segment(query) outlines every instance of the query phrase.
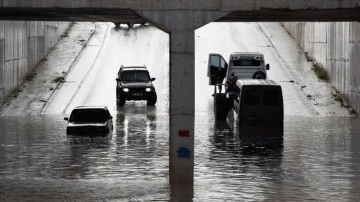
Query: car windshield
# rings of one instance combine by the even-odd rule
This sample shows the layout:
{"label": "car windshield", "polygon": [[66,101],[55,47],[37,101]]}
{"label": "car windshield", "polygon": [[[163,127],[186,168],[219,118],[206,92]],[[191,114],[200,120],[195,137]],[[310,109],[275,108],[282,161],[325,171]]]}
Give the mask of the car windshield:
{"label": "car windshield", "polygon": [[150,77],[148,72],[147,71],[143,71],[139,70],[140,71],[124,71],[121,76],[121,80],[124,82],[148,82],[150,81]]}
{"label": "car windshield", "polygon": [[260,60],[256,60],[252,58],[247,58],[243,57],[245,58],[241,58],[237,60],[233,60],[233,65],[236,66],[260,66],[261,62]]}
{"label": "car windshield", "polygon": [[69,122],[82,123],[103,123],[107,121],[109,117],[109,114],[103,109],[75,109],[71,114],[69,121]]}

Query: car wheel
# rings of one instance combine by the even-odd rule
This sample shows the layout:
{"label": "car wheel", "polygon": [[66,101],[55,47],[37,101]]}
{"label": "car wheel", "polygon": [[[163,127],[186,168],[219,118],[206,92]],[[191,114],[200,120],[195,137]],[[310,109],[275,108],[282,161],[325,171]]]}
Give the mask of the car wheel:
{"label": "car wheel", "polygon": [[128,27],[131,28],[134,26],[134,23],[127,23]]}
{"label": "car wheel", "polygon": [[118,27],[119,27],[121,23],[117,22],[113,23]]}
{"label": "car wheel", "polygon": [[260,71],[256,72],[255,72],[253,76],[253,79],[266,79],[266,77],[265,73],[264,73]]}
{"label": "car wheel", "polygon": [[155,105],[155,104],[157,100],[157,95],[156,94],[148,98],[147,103],[147,105]]}

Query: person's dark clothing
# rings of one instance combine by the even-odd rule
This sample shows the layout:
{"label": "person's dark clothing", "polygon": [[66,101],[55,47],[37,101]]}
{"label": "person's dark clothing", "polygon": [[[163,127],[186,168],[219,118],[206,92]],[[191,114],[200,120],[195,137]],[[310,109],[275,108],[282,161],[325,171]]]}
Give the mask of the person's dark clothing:
{"label": "person's dark clothing", "polygon": [[[215,71],[215,76],[216,84],[222,84],[225,77],[225,69],[223,68],[218,68],[216,72]],[[222,87],[222,85],[218,85],[219,92],[221,93]]]}
{"label": "person's dark clothing", "polygon": [[227,92],[230,92],[235,91],[236,87],[236,83],[238,79],[238,77],[233,74],[232,75],[230,79],[227,83]]}

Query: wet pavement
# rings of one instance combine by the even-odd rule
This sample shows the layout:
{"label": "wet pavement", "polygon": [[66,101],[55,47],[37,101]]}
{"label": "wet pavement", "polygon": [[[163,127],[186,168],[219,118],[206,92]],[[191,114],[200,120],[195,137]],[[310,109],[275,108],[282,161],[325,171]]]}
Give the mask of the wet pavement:
{"label": "wet pavement", "polygon": [[[245,23],[213,23],[196,31],[196,93],[194,185],[190,187],[169,185],[169,115],[169,90],[168,71],[169,59],[167,34],[148,26],[136,27],[130,30],[125,27],[117,28],[111,24],[97,23],[94,37],[89,41],[89,45],[81,54],[83,59],[76,62],[67,74],[65,80],[47,103],[40,114],[14,115],[3,113],[0,117],[0,201],[39,201],[62,200],[99,201],[149,201],[153,200],[196,201],[303,201],[311,200],[320,201],[360,201],[359,150],[360,119],[344,115],[343,110],[335,104],[330,107],[333,114],[329,115],[325,105],[320,108],[309,101],[294,77],[294,73],[287,68],[291,63],[284,60],[293,61],[290,54],[286,57],[277,51],[275,44],[288,39],[266,35],[269,31],[281,33],[280,27],[274,25],[271,31],[271,24]],[[239,135],[224,122],[215,122],[213,117],[212,98],[213,88],[209,87],[206,75],[208,52],[220,52],[227,60],[229,53],[240,50],[249,51],[260,51],[264,53],[266,62],[270,64],[269,77],[279,82],[283,88],[285,100],[285,119],[283,133],[276,138],[256,138],[241,130]],[[115,101],[115,79],[119,66],[138,64],[139,61],[147,66],[152,77],[156,78],[154,84],[158,94],[157,106],[147,107],[145,102],[127,102],[125,107],[117,107]],[[93,138],[87,137],[65,136],[66,123],[63,119],[75,105],[107,105],[114,117],[114,131],[110,136]],[[305,59],[293,53],[299,62],[306,63]]]}
{"label": "wet pavement", "polygon": [[61,80],[76,62],[89,39],[96,38],[92,37],[96,28],[94,23],[87,22],[85,23],[72,23],[70,27],[71,34],[64,34],[60,40],[57,46],[53,47],[45,57],[38,65],[33,72],[31,72],[22,85],[19,87],[18,92],[13,94],[0,108],[0,116],[16,116],[28,114],[40,114],[50,98],[54,97],[53,94],[59,86]]}

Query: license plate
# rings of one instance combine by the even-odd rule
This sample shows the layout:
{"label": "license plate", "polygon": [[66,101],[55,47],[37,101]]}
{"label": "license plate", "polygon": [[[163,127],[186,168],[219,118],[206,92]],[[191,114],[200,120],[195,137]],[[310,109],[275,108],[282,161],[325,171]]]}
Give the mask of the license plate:
{"label": "license plate", "polygon": [[132,93],[133,96],[142,96],[144,94],[140,93]]}

